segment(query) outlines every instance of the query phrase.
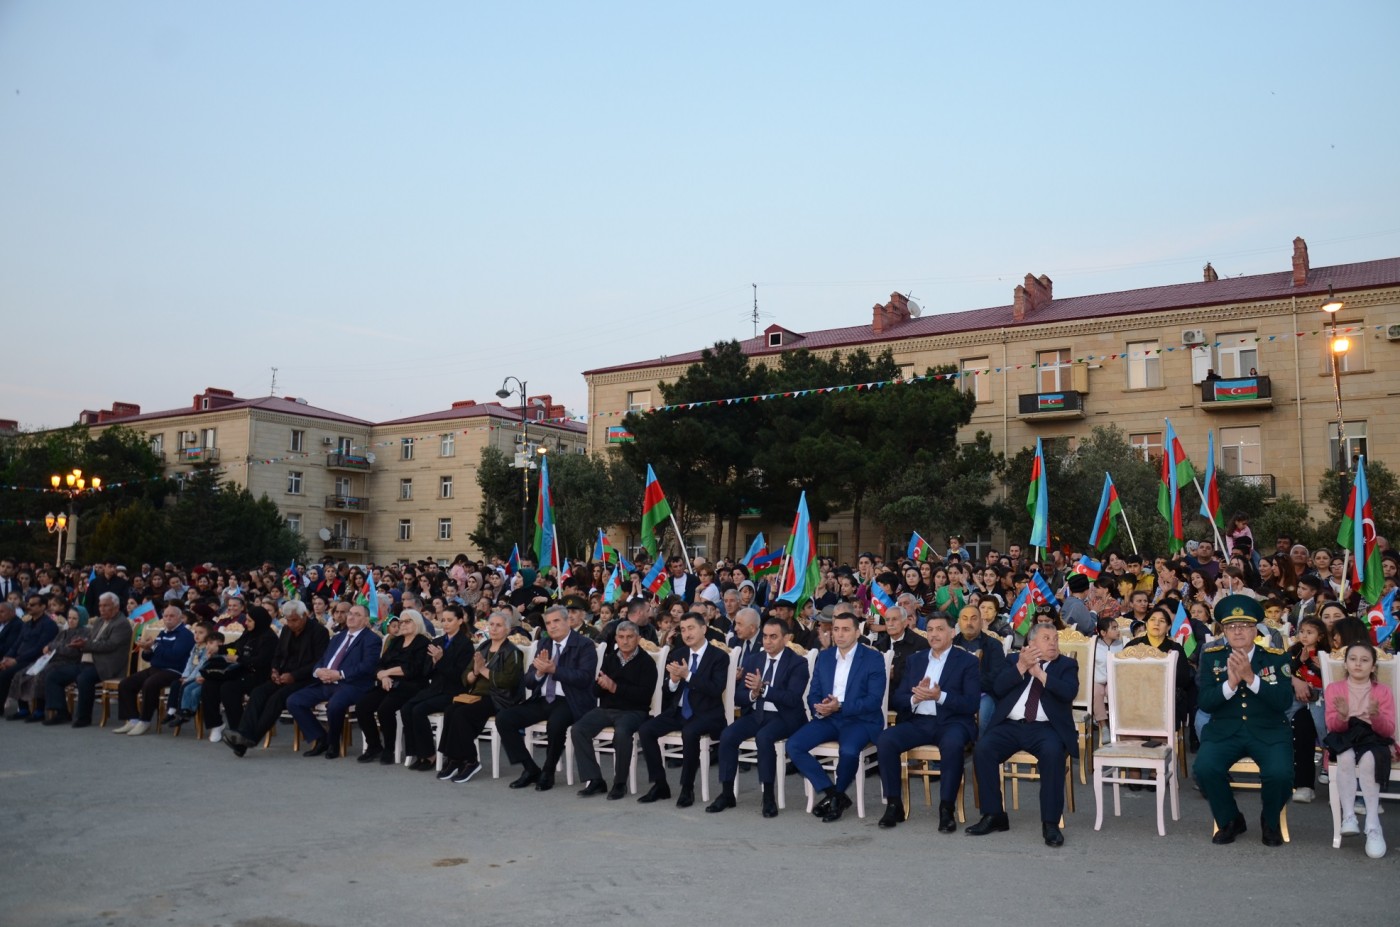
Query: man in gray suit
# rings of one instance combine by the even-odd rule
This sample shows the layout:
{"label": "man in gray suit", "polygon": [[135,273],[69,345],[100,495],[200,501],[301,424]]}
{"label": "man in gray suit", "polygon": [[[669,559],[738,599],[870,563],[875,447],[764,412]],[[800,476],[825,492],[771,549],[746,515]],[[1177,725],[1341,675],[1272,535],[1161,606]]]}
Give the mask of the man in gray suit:
{"label": "man in gray suit", "polygon": [[42,724],[50,726],[68,722],[64,690],[69,683],[76,683],[77,697],[72,727],[77,728],[90,726],[98,682],[124,678],[129,669],[133,631],[130,621],[120,613],[120,600],[114,592],[103,592],[98,601],[98,620],[87,627],[87,637],[71,640],[70,646],[83,652],[78,664],[61,665],[50,670],[45,687],[45,706],[58,706]]}

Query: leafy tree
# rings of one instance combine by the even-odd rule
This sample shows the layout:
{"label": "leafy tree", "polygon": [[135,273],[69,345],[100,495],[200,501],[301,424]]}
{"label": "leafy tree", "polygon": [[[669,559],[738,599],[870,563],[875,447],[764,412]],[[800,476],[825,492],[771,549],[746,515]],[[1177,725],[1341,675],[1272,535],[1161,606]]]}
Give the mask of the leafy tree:
{"label": "leafy tree", "polygon": [[[1394,472],[1383,461],[1367,459],[1365,463],[1366,480],[1374,519],[1379,534],[1386,536],[1400,525],[1400,484]],[[1328,471],[1323,477],[1319,487],[1319,498],[1327,512],[1319,528],[1320,533],[1319,544],[1335,546],[1338,530],[1352,487],[1353,472]]]}
{"label": "leafy tree", "polygon": [[1257,515],[1251,515],[1251,530],[1261,554],[1266,555],[1272,551],[1276,539],[1281,536],[1292,537],[1296,543],[1304,544],[1311,549],[1322,543],[1329,544],[1333,542],[1322,540],[1322,535],[1310,514],[1307,506],[1289,494],[1280,495],[1271,505],[1265,505]]}
{"label": "leafy tree", "polygon": [[[501,449],[488,445],[483,450],[477,473],[477,482],[481,492],[481,509],[475,530],[469,533],[470,541],[486,555],[507,554],[515,544],[523,542],[520,536],[520,522],[524,484],[520,471],[512,466],[512,459]],[[522,544],[522,549],[529,544]]]}
{"label": "leafy tree", "polygon": [[123,561],[156,563],[180,558],[180,552],[172,547],[168,514],[158,510],[147,500],[136,500],[119,509],[103,514],[92,531],[86,545],[85,558],[93,563],[108,557]]}
{"label": "leafy tree", "polygon": [[979,431],[973,442],[959,447],[956,455],[945,455],[936,460],[918,459],[891,472],[887,481],[873,492],[871,498],[877,520],[898,538],[917,530],[934,541],[949,535],[976,536],[990,528],[998,510],[993,501],[1004,462],[1001,455],[991,450],[990,435]]}
{"label": "leafy tree", "polygon": [[550,475],[554,501],[554,512],[562,557],[578,560],[587,559],[591,554],[598,527],[606,528],[640,514],[639,505],[643,487],[641,478],[634,471],[612,455],[607,453],[597,456],[570,454],[550,455]]}

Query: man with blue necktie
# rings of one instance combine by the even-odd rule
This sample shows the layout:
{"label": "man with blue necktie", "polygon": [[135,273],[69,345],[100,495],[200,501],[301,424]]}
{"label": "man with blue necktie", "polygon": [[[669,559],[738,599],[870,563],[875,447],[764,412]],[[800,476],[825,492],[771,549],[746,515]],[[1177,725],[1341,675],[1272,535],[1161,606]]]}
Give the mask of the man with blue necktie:
{"label": "man with blue necktie", "polygon": [[[286,707],[311,745],[302,755],[309,757],[324,756],[329,759],[340,758],[341,733],[347,712],[372,687],[381,649],[381,638],[368,628],[369,616],[364,605],[352,605],[346,620],[346,628],[331,640],[312,675],[315,682],[291,695],[287,700]],[[314,715],[315,706],[325,701],[328,726],[324,728]]]}
{"label": "man with blue necktie", "polygon": [[723,647],[708,640],[706,620],[693,610],[682,617],[679,628],[683,645],[674,650],[666,665],[666,678],[663,684],[663,711],[643,724],[638,732],[652,787],[637,801],[648,804],[671,797],[659,742],[660,737],[680,730],[683,742],[681,779],[677,807],[690,807],[694,802],[694,781],[699,768],[700,739],[705,735],[718,739],[726,725],[723,698],[728,682],[729,658]]}
{"label": "man with blue necktie", "polygon": [[[835,606],[832,621],[833,647],[822,651],[816,661],[807,702],[814,717],[788,739],[788,752],[795,767],[822,796],[812,812],[828,823],[837,821],[852,804],[846,793],[857,773],[861,751],[876,740],[885,726],[884,700],[887,677],[883,655],[873,648],[858,643],[859,633],[854,609],[848,602]],[[837,774],[835,783],[809,751],[827,741],[839,742]]]}
{"label": "man with blue necktie", "polygon": [[[778,812],[774,791],[777,772],[776,743],[789,737],[808,720],[802,700],[810,676],[806,659],[786,647],[788,627],[781,619],[769,618],[762,626],[762,650],[756,651],[740,667],[742,687],[736,693],[736,705],[744,715],[725,728],[719,743],[719,775],[721,794],[705,810],[710,813],[717,813],[737,806],[734,785],[738,770],[740,745],[750,738],[755,740],[759,781],[762,789],[762,813],[765,818],[776,817]],[[756,609],[746,608],[739,611],[739,621],[757,621]]]}

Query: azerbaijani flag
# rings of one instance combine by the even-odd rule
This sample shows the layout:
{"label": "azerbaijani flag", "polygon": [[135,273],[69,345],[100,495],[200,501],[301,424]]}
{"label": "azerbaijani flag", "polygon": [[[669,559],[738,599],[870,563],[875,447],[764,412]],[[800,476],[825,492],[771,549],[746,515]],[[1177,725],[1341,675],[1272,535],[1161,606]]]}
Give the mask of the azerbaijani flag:
{"label": "azerbaijani flag", "polygon": [[888,595],[878,583],[872,583],[870,589],[871,595],[870,612],[880,618],[882,623],[888,609],[896,605],[895,600]]}
{"label": "azerbaijani flag", "polygon": [[620,596],[620,586],[619,567],[615,566],[605,584],[603,592],[603,601],[609,603],[615,602]]}
{"label": "azerbaijani flag", "polygon": [[518,543],[514,545],[505,567],[507,580],[519,572],[520,563]]}
{"label": "azerbaijani flag", "polygon": [[658,545],[655,531],[671,517],[672,511],[651,465],[647,464],[647,476],[644,493],[641,527],[642,541],[645,548],[654,559],[658,556]]}
{"label": "azerbaijani flag", "polygon": [[1026,505],[1033,519],[1029,543],[1031,547],[1044,547],[1048,545],[1048,475],[1043,454],[1042,439],[1037,437],[1035,456],[1030,477],[1030,483]]}
{"label": "azerbaijani flag", "polygon": [[289,599],[296,599],[301,587],[301,578],[294,559],[282,578],[282,585]]}
{"label": "azerbaijani flag", "polygon": [[[669,579],[666,573],[664,560],[657,559],[642,581],[643,586],[648,592],[659,595],[669,594]],[[665,594],[660,591],[666,586],[668,590]]]}
{"label": "azerbaijani flag", "polygon": [[1215,462],[1215,455],[1212,429],[1208,434],[1208,458],[1202,493],[1202,503],[1199,513],[1215,524],[1220,529],[1225,528],[1225,521],[1220,503],[1219,482]]}
{"label": "azerbaijani flag", "polygon": [[1214,401],[1219,402],[1255,400],[1259,399],[1259,382],[1257,378],[1244,378],[1242,379],[1228,379],[1214,381]]}
{"label": "azerbaijani flag", "polygon": [[755,538],[744,557],[740,560],[740,564],[751,569],[752,562],[756,557],[767,554],[766,541],[761,531]]}
{"label": "azerbaijani flag", "polygon": [[1374,643],[1379,646],[1389,639],[1397,627],[1397,620],[1393,612],[1393,604],[1396,598],[1397,588],[1392,588],[1391,592],[1384,597],[1379,604],[1372,607],[1368,612],[1367,617]]}
{"label": "azerbaijani flag", "polygon": [[1087,576],[1092,582],[1098,579],[1102,570],[1102,562],[1094,559],[1085,554],[1080,557],[1073,566],[1072,572]]}
{"label": "azerbaijani flag", "polygon": [[1194,654],[1198,646],[1193,627],[1189,622],[1184,602],[1178,600],[1178,606],[1170,632],[1170,637],[1181,645],[1185,654],[1188,659]]}
{"label": "azerbaijani flag", "polygon": [[930,560],[935,554],[933,547],[916,532],[912,532],[905,556],[917,562],[924,562]]}
{"label": "azerbaijani flag", "polygon": [[1030,596],[1031,585],[1027,584],[1013,601],[1009,616],[1014,632],[1023,636],[1027,635],[1034,624],[1035,605]]}
{"label": "azerbaijani flag", "polygon": [[156,622],[160,615],[151,601],[146,601],[132,610],[128,617],[133,627],[132,631],[133,639],[139,638],[146,628]]}
{"label": "azerbaijani flag", "polygon": [[1381,554],[1376,541],[1377,533],[1364,467],[1364,455],[1357,458],[1356,474],[1337,538],[1339,545],[1352,553],[1349,575],[1345,578],[1352,589],[1360,590],[1363,600],[1375,603],[1380,597],[1384,583],[1381,565]]}
{"label": "azerbaijani flag", "polygon": [[377,621],[378,616],[378,600],[377,591],[371,578],[367,578],[365,582],[363,595],[365,600],[365,605],[371,622]]}
{"label": "azerbaijani flag", "polygon": [[1061,411],[1065,409],[1065,398],[1064,394],[1040,394],[1037,398],[1037,411]]}
{"label": "azerbaijani flag", "polygon": [[780,568],[786,551],[786,547],[781,547],[774,551],[758,556],[749,564],[753,580],[776,574]]}
{"label": "azerbaijani flag", "polygon": [[593,553],[593,561],[607,564],[616,562],[618,558],[618,551],[608,543],[603,528],[599,527]]}
{"label": "azerbaijani flag", "polygon": [[1101,499],[1089,540],[1090,545],[1101,551],[1111,543],[1116,534],[1116,517],[1121,517],[1124,512],[1110,474],[1106,473]]}
{"label": "azerbaijani flag", "polygon": [[800,497],[790,540],[787,547],[790,552],[786,570],[781,579],[778,599],[790,600],[799,611],[807,599],[813,596],[820,579],[820,568],[815,550],[816,546],[815,533],[810,519],[804,490]]}
{"label": "azerbaijani flag", "polygon": [[1061,604],[1048,583],[1038,570],[1031,574],[1031,581],[1029,585],[1033,599],[1037,605],[1043,605],[1059,609]]}
{"label": "azerbaijani flag", "polygon": [[540,455],[540,473],[533,547],[541,571],[556,570],[561,566],[557,539],[548,469],[548,455]]}
{"label": "azerbaijani flag", "polygon": [[1159,490],[1158,510],[1169,526],[1168,552],[1174,555],[1186,545],[1180,494],[1182,484],[1194,482],[1195,472],[1168,418],[1166,422],[1165,441]]}

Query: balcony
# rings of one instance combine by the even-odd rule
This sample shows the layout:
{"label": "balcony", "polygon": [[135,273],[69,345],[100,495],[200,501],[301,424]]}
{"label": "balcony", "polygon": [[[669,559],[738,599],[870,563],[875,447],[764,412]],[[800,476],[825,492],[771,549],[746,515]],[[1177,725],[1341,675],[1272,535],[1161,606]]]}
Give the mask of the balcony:
{"label": "balcony", "polygon": [[183,463],[217,463],[220,459],[220,449],[216,447],[186,447],[179,450],[179,461]]}
{"label": "balcony", "polygon": [[369,498],[363,497],[335,494],[337,495],[326,495],[323,508],[330,510],[338,510],[360,512],[368,511]]}
{"label": "balcony", "polygon": [[346,470],[358,472],[368,472],[371,466],[371,462],[368,457],[338,452],[333,452],[327,455],[326,468],[333,470]]}
{"label": "balcony", "polygon": [[1026,394],[1019,395],[1018,414],[1024,419],[1036,421],[1044,420],[1081,419],[1085,417],[1084,404],[1084,394],[1076,390],[1061,390],[1063,391]]}
{"label": "balcony", "polygon": [[368,550],[367,538],[335,535],[323,542],[324,551],[339,551],[343,552]]}
{"label": "balcony", "polygon": [[1209,412],[1222,412],[1245,409],[1271,408],[1273,404],[1270,377],[1266,375],[1220,379],[1208,379],[1200,382],[1201,398],[1197,407]]}
{"label": "balcony", "polygon": [[1249,474],[1247,475],[1231,475],[1226,478],[1230,481],[1244,485],[1260,487],[1264,490],[1268,498],[1273,499],[1277,496],[1276,483],[1276,476],[1269,474]]}

